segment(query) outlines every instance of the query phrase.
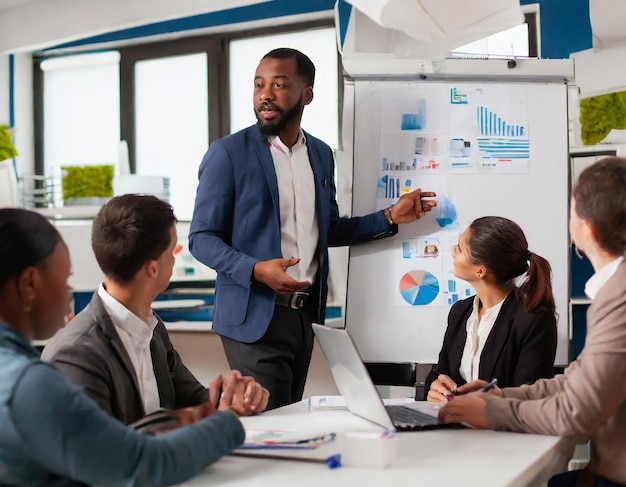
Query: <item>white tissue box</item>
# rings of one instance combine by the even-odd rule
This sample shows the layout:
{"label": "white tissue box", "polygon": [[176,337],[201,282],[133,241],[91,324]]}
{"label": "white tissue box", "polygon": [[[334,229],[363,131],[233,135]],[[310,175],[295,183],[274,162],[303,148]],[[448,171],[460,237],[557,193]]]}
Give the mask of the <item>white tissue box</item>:
{"label": "white tissue box", "polygon": [[351,433],[346,433],[338,437],[341,454],[341,461],[342,465],[363,467],[382,468],[389,466],[396,460],[397,454],[397,438],[395,432],[382,432],[378,433],[362,432],[355,432]]}

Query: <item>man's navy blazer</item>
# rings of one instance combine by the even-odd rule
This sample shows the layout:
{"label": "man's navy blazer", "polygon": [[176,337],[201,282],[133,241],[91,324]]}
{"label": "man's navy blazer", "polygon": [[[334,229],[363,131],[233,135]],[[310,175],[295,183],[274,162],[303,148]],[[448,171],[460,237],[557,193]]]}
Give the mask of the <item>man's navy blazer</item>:
{"label": "man's navy blazer", "polygon": [[[217,271],[213,328],[215,332],[242,342],[251,343],[263,336],[273,315],[276,292],[266,285],[252,280],[253,268],[256,262],[286,257],[281,255],[281,238],[279,192],[276,175],[267,137],[255,125],[211,143],[199,169],[199,181],[189,237],[190,252],[201,262]],[[381,211],[362,217],[340,219],[336,199],[333,155],[330,147],[321,141],[305,133],[307,148],[315,184],[316,213],[319,229],[317,288],[311,290],[316,299],[317,322],[323,322],[326,306],[328,267],[328,247],[354,244],[392,235],[397,232],[397,225],[390,226]]]}

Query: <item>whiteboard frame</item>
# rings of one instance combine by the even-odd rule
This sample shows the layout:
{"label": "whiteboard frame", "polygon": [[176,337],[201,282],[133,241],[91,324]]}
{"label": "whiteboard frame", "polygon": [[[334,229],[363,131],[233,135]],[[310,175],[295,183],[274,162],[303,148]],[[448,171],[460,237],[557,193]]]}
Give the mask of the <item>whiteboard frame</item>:
{"label": "whiteboard frame", "polygon": [[[486,215],[505,216],[519,223],[528,238],[530,249],[548,259],[553,269],[553,285],[558,315],[558,347],[555,363],[560,365],[569,363],[569,300],[570,280],[568,219],[570,184],[567,102],[569,72],[567,68],[560,76],[554,73],[547,75],[539,68],[533,77],[526,71],[523,76],[491,77],[478,68],[472,76],[466,73],[468,61],[462,59],[463,69],[456,78],[450,71],[442,77],[401,76],[346,78],[346,93],[354,93],[353,99],[345,99],[346,108],[352,116],[344,131],[344,141],[352,143],[353,159],[353,182],[352,215],[364,215],[376,210],[375,188],[379,164],[380,126],[376,124],[380,114],[380,92],[396,83],[454,83],[468,81],[474,83],[524,83],[528,93],[528,113],[531,136],[530,173],[509,175],[451,175],[457,196],[455,203],[462,228],[478,217]],[[397,236],[351,247],[349,255],[346,309],[346,326],[365,360],[369,362],[403,362],[436,363],[446,326],[449,307],[393,307],[393,282],[392,259],[394,240],[428,235],[433,229],[432,221],[423,220],[410,225],[402,226]],[[491,61],[474,61],[477,68]],[[482,195],[488,191],[491,197],[482,201]],[[516,200],[527,196],[521,205]],[[544,61],[534,60],[538,67]],[[543,166],[539,166],[544,161],[552,161]]]}

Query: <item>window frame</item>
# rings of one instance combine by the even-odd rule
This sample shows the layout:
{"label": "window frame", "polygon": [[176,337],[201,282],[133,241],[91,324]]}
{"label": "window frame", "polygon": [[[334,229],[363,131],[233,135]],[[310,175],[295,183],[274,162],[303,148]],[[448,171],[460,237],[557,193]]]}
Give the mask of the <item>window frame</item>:
{"label": "window frame", "polygon": [[524,13],[525,22],[528,26],[529,55],[529,57],[540,57],[539,46],[538,23],[538,12],[534,11]]}

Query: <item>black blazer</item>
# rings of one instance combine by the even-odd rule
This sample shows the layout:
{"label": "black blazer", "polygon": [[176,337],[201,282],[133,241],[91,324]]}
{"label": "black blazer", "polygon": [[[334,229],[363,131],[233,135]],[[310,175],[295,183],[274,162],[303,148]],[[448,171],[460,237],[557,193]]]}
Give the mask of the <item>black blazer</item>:
{"label": "black blazer", "polygon": [[[89,305],[62,329],[57,332],[47,343],[42,354],[42,359],[51,363],[73,382],[83,387],[86,393],[110,414],[126,424],[130,424],[145,416],[136,375],[130,359],[118,334],[98,295],[95,292]],[[163,322],[159,319],[150,344],[153,366],[157,383],[161,407],[171,409],[201,404],[208,399],[208,391],[185,366],[170,340]]]}
{"label": "black blazer", "polygon": [[[505,300],[482,351],[479,366],[479,378],[488,381],[497,377],[499,387],[508,387],[531,383],[540,378],[550,378],[554,376],[554,365],[557,343],[557,328],[555,315],[549,311],[530,314],[525,311],[512,292]],[[466,383],[459,371],[467,335],[466,324],[472,312],[474,296],[454,303],[448,315],[448,324],[437,364],[426,380],[425,395],[427,395],[431,383],[440,374],[446,374],[460,386]]]}

